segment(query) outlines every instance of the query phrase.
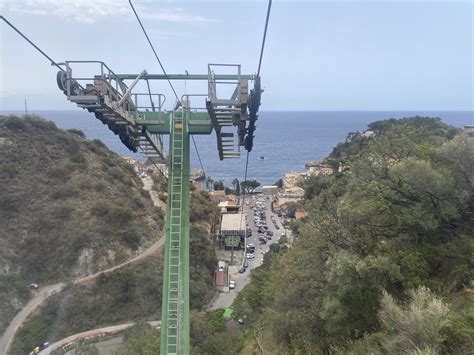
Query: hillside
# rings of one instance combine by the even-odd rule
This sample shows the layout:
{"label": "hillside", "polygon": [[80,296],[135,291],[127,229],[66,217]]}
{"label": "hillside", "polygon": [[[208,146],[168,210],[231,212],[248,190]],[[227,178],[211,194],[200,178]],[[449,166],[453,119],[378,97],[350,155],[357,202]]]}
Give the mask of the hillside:
{"label": "hillside", "polygon": [[[162,262],[160,254],[142,260],[135,264],[106,275],[102,274],[94,281],[84,285],[76,285],[50,298],[45,306],[35,315],[29,318],[25,325],[19,331],[12,348],[12,354],[23,354],[46,340],[53,342],[79,332],[106,326],[134,321],[136,322],[161,319],[162,279]],[[208,227],[214,223],[219,215],[219,211],[205,192],[193,192],[191,196],[191,218],[192,222],[190,234],[190,289],[191,309],[202,310],[214,293],[213,279],[214,271],[217,260]]]}
{"label": "hillside", "polygon": [[154,207],[148,193],[142,190],[143,183],[123,159],[109,150],[99,140],[86,140],[80,130],[65,131],[57,128],[53,123],[31,116],[25,117],[0,117],[0,231],[0,332],[4,329],[14,314],[29,297],[28,284],[34,282],[43,285],[91,274],[128,259],[161,236],[164,212]]}
{"label": "hillside", "polygon": [[342,172],[311,178],[304,183],[306,197],[304,203],[309,217],[291,227],[298,236],[290,249],[273,248],[265,257],[264,265],[252,275],[252,281],[238,296],[234,304],[235,316],[246,320],[243,332],[238,335],[228,331],[204,337],[205,341],[198,345],[198,353],[208,353],[227,344],[233,343],[233,351],[243,353],[259,352],[255,338],[267,353],[310,354],[336,353],[353,354],[468,354],[474,347],[474,293],[473,289],[474,215],[474,138],[434,118],[414,117],[398,120],[377,121],[368,126],[374,134],[353,133],[333,151],[329,158],[342,167]]}

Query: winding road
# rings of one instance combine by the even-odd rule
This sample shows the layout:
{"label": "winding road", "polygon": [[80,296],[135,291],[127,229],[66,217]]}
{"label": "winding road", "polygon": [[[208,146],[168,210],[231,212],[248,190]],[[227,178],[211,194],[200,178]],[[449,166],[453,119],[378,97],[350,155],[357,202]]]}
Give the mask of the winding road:
{"label": "winding road", "polygon": [[[102,336],[114,335],[115,334],[121,332],[134,325],[136,323],[126,323],[123,324],[105,327],[87,331],[75,334],[67,337],[56,342],[52,344],[47,348],[41,351],[40,350],[40,354],[48,355],[55,350],[57,350],[65,346],[76,343],[82,339],[91,338]],[[158,327],[161,325],[161,321],[152,321],[147,323],[154,327]]]}
{"label": "winding road", "polygon": [[[33,313],[52,295],[62,291],[66,285],[66,283],[55,283],[57,284],[43,286],[38,290],[30,301],[23,307],[21,311],[17,313],[6,329],[0,340],[0,354],[8,354],[16,333],[28,317]],[[142,252],[142,253],[127,261],[94,274],[74,280],[74,285],[79,285],[84,284],[96,279],[99,275],[113,272],[145,258],[158,252],[164,244],[165,238],[162,237]],[[149,192],[155,206],[160,207],[162,203],[151,189],[152,185],[152,180],[148,175],[144,180],[144,185],[143,189]]]}

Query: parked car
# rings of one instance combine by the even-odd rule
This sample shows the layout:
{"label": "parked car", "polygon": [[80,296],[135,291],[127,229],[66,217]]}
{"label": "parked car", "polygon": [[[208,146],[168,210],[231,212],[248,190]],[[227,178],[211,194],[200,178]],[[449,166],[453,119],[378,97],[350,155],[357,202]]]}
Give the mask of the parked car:
{"label": "parked car", "polygon": [[253,259],[255,257],[254,253],[247,253],[247,256],[246,254],[247,259]]}
{"label": "parked car", "polygon": [[240,272],[241,274],[245,272],[246,270],[246,268],[245,267],[241,267],[239,270],[239,274]]}
{"label": "parked car", "polygon": [[29,288],[32,289],[38,289],[39,288],[38,284],[34,283],[33,283],[29,285]]}
{"label": "parked car", "polygon": [[236,285],[234,280],[231,280],[229,283],[229,288],[231,289],[235,289],[235,287]]}
{"label": "parked car", "polygon": [[267,230],[266,234],[272,236],[273,236],[273,232],[269,230]]}

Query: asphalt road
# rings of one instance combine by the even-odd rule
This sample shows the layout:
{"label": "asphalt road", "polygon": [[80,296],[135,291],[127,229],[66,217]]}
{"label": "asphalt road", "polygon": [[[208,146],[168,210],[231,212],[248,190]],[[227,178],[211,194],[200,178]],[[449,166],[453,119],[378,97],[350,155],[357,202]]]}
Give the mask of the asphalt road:
{"label": "asphalt road", "polygon": [[[208,309],[212,310],[230,307],[239,293],[250,281],[250,275],[252,270],[258,267],[262,264],[264,256],[269,250],[270,243],[277,243],[280,235],[284,230],[281,226],[280,218],[276,217],[280,229],[276,229],[271,219],[271,201],[262,196],[257,200],[256,196],[253,196],[248,199],[250,203],[244,207],[247,215],[247,221],[252,230],[252,237],[247,238],[247,244],[254,244],[255,248],[255,259],[248,259],[249,266],[244,274],[240,274],[230,275],[230,279],[236,281],[236,287],[228,293],[219,293],[217,297],[212,302],[208,307]],[[257,229],[254,222],[254,216],[252,208],[257,201],[265,202],[267,226],[274,234],[271,240],[268,241],[267,244],[260,244]]]}

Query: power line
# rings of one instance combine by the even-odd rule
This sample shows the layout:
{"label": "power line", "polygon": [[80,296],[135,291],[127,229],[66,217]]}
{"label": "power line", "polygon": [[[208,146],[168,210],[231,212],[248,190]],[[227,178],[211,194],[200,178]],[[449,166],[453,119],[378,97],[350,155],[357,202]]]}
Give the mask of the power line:
{"label": "power line", "polygon": [[[149,161],[150,159],[151,165],[152,163],[155,167],[163,177],[167,182],[168,180],[168,179],[163,172],[159,166],[154,162],[152,158],[148,157]],[[139,148],[146,157],[146,154],[142,147],[140,145]]]}
{"label": "power line", "polygon": [[177,100],[179,101],[179,98],[164,68],[164,67],[161,62],[153,45],[152,44],[150,39],[141,21],[139,16],[136,11],[133,5],[131,0],[129,0],[129,3],[136,17],[145,36],[157,60],[163,72],[167,78],[167,80]]}
{"label": "power line", "polygon": [[[260,74],[261,66],[262,62],[265,43],[269,20],[270,12],[271,10],[272,0],[269,0],[265,24],[263,37],[260,54],[259,63],[258,65],[257,78]],[[244,187],[243,191],[242,204],[242,212],[239,231],[242,227],[242,222],[245,210],[245,202],[246,190]],[[247,150],[246,163],[245,167],[244,182],[248,181],[247,180],[249,157],[250,150]],[[246,252],[247,244],[246,246],[247,232],[247,225],[245,226],[244,241],[245,241],[244,250],[245,250],[243,262],[245,261],[246,256]]]}
{"label": "power line", "polygon": [[[129,0],[129,3],[136,17],[145,36],[158,62],[163,72],[166,76],[169,84],[175,96],[177,101],[179,102],[179,98],[170,80],[169,79],[165,69],[157,54],[156,50],[152,44],[150,39],[141,21],[139,16],[136,11],[133,5],[131,0]],[[198,157],[201,168],[204,174],[205,179],[206,177],[205,170],[203,166],[201,158],[193,135],[191,135],[192,140]]]}
{"label": "power line", "polygon": [[[196,143],[193,135],[191,135],[192,140],[195,148],[200,165],[203,172],[204,178],[207,181],[206,173],[202,163],[201,159]],[[208,190],[210,191],[210,189],[208,186]]]}
{"label": "power line", "polygon": [[259,63],[258,67],[257,76],[259,76],[260,72],[263,55],[266,38],[266,36],[269,20],[270,12],[271,10],[272,0],[269,0],[267,11],[266,20],[265,25],[263,38],[260,55]]}
{"label": "power line", "polygon": [[33,42],[25,35],[19,30],[3,16],[0,16],[0,18],[22,37],[31,45],[45,57],[50,61],[50,63],[58,68],[62,71],[66,71],[61,67],[50,57],[43,51]]}

